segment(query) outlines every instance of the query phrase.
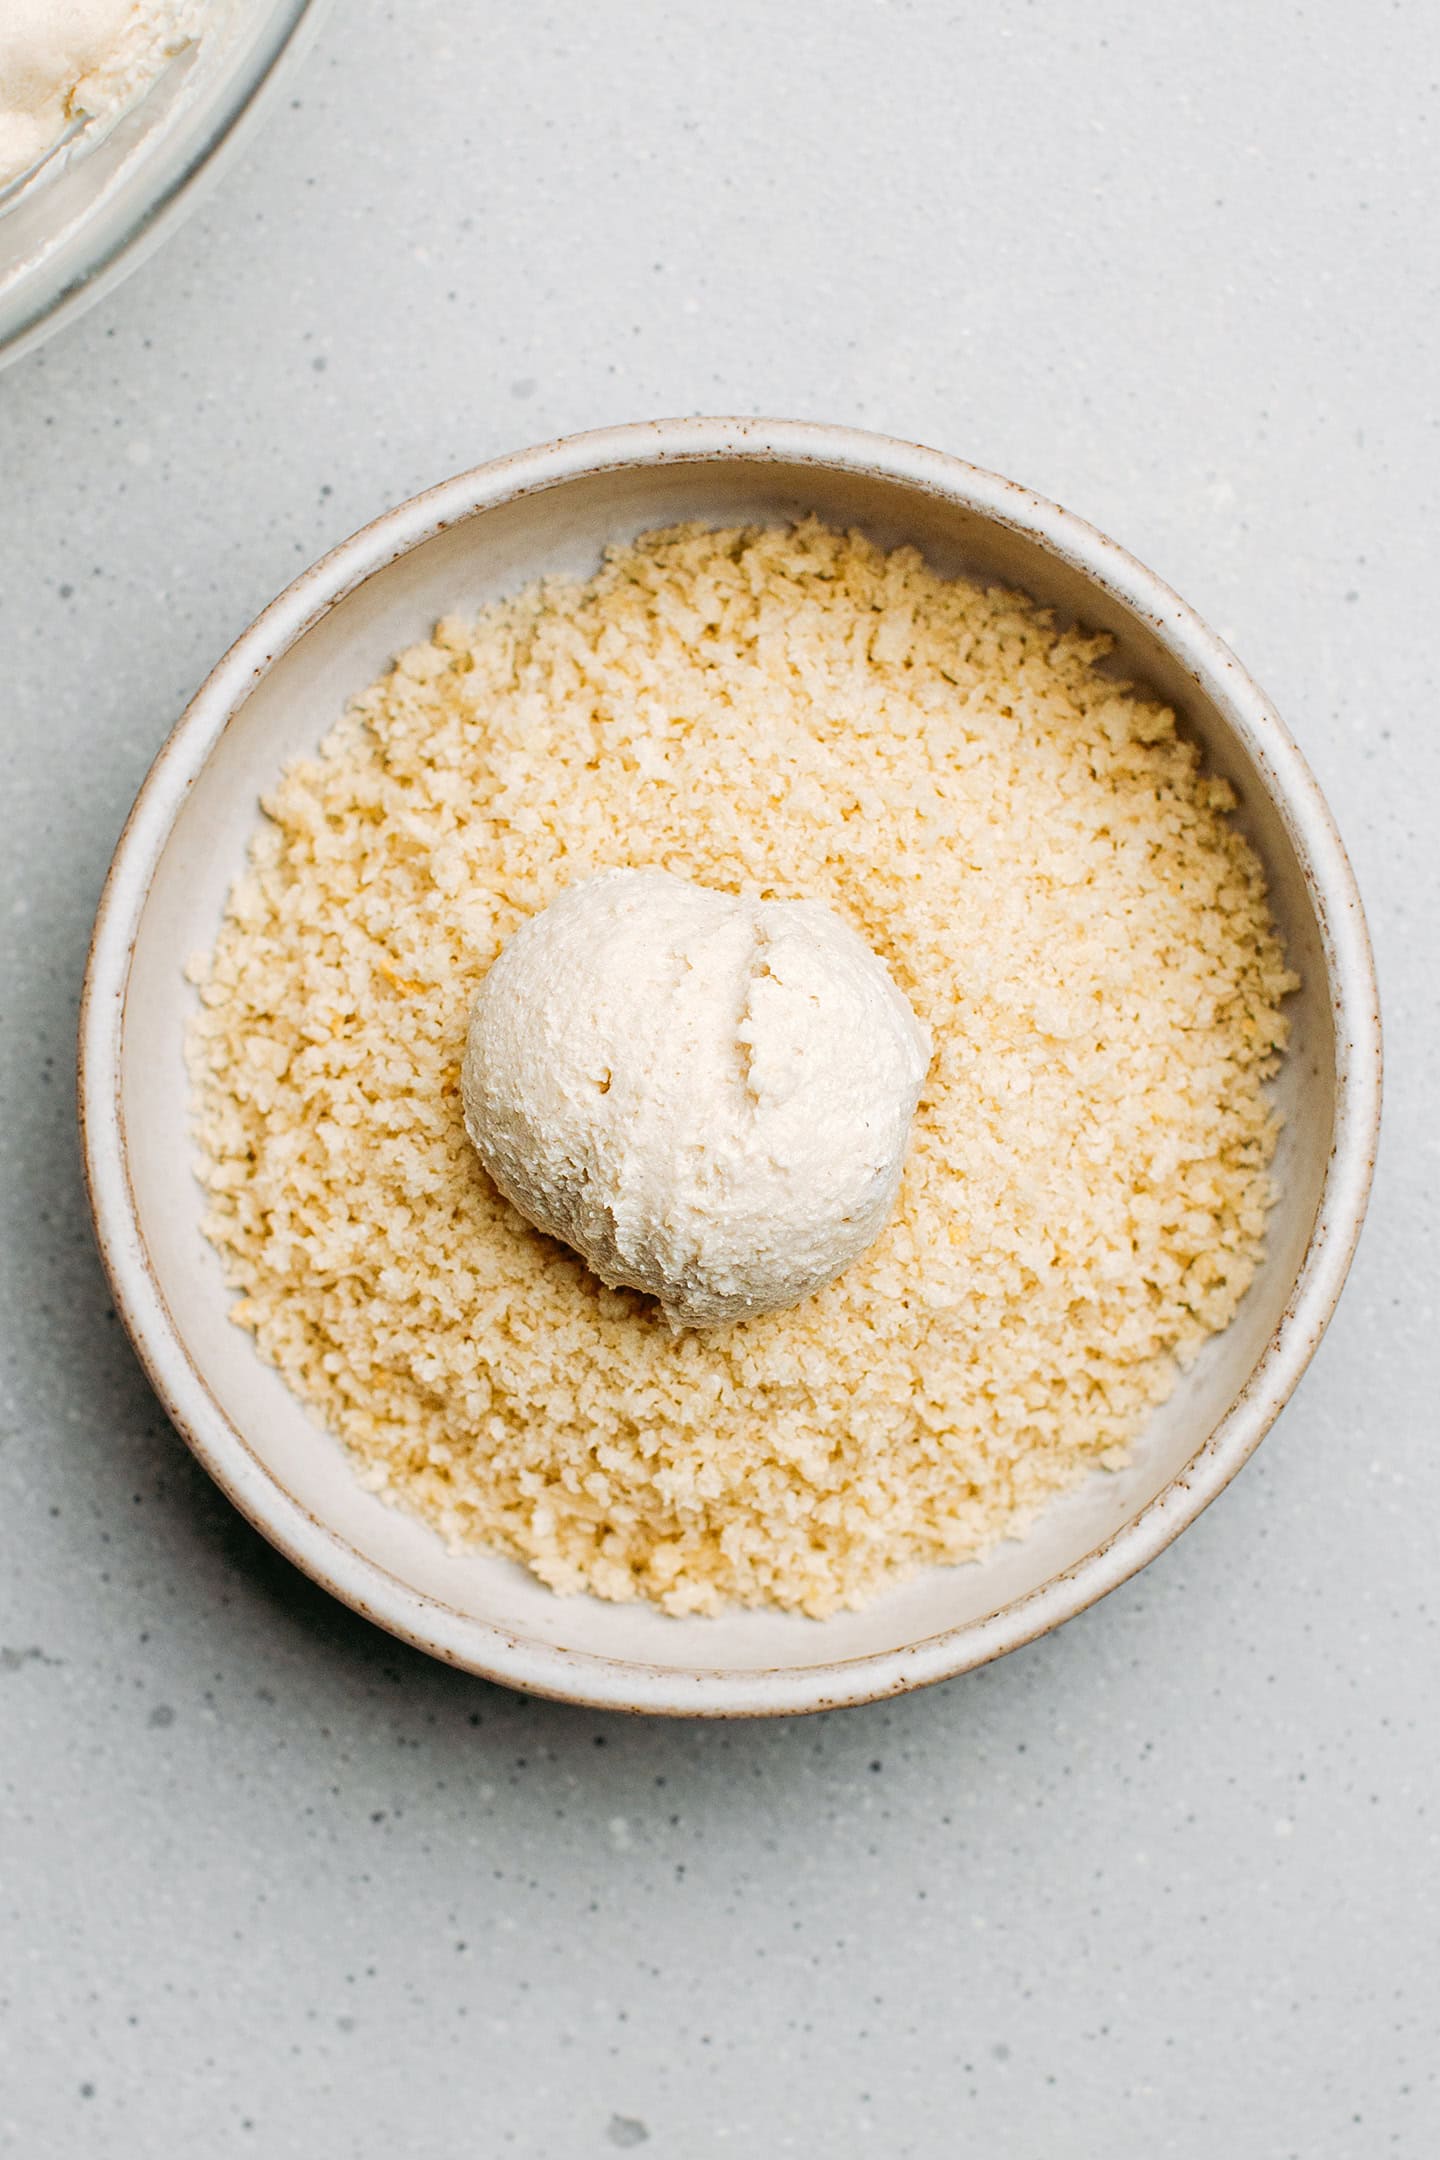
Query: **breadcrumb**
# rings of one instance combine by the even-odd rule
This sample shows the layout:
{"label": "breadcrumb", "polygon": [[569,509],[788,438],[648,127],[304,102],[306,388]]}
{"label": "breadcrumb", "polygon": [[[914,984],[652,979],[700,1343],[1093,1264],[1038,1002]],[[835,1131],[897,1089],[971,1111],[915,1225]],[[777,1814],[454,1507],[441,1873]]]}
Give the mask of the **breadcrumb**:
{"label": "breadcrumb", "polygon": [[[314,758],[287,768],[200,979],[190,1047],[209,1234],[239,1295],[232,1315],[349,1450],[366,1485],[427,1517],[449,1541],[509,1552],[557,1590],[653,1600],[674,1614],[769,1603],[818,1615],[862,1603],[917,1566],[976,1556],[1097,1465],[1115,1466],[1206,1338],[1229,1322],[1261,1259],[1277,1121],[1264,1089],[1285,1041],[1286,966],[1255,854],[1227,817],[1234,799],[1160,707],[1104,671],[1107,638],[1065,628],[1023,595],[940,578],[918,556],[808,522],[787,529],[667,529],[614,549],[588,584],[549,583],[437,629],[355,703]],[[463,1132],[458,1080],[470,999],[505,938],[568,883],[613,866],[663,869],[715,887],[828,902],[887,962],[936,1042],[895,1217],[870,1252],[803,1305],[725,1330],[674,1335],[648,1299],[603,1287],[574,1255],[530,1228],[491,1188]]]}

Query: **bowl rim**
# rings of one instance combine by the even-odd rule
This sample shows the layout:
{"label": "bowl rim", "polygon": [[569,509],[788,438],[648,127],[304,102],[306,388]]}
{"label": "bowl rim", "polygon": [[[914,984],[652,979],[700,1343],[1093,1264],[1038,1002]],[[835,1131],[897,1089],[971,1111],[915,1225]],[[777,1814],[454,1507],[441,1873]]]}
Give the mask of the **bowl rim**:
{"label": "bowl rim", "polygon": [[[308,567],[246,628],[200,687],[160,750],[128,816],[102,892],[89,951],[79,1025],[79,1112],[85,1179],[100,1254],[118,1312],[161,1403],[200,1462],[249,1522],[308,1576],[360,1613],[428,1654],[511,1688],[593,1707],[682,1716],[789,1715],[880,1699],[981,1666],[1072,1618],[1151,1561],[1216,1498],[1249,1457],[1295,1388],[1333,1313],[1359,1237],[1373,1170],[1380,1112],[1381,1044],[1376,976],[1359,892],[1331,813],[1307,764],[1272,706],[1226,646],[1160,578],[1086,521],[1017,483],[934,449],[848,427],[801,421],[700,417],[642,422],[583,432],[491,460],[388,509]],[[151,1260],[130,1177],[121,1090],[123,1033],[131,958],[154,873],[192,783],[258,680],[334,605],[368,578],[451,525],[516,498],[609,470],[737,458],[763,464],[814,465],[895,481],[1027,534],[1146,621],[1207,695],[1220,696],[1290,830],[1318,922],[1335,1022],[1335,1110],[1332,1146],[1315,1222],[1280,1322],[1232,1404],[1181,1471],[1132,1520],[1069,1567],[991,1613],[904,1646],[799,1668],[681,1670],[527,1640],[417,1590],[354,1548],[285,1490],[221,1408],[171,1316]]]}

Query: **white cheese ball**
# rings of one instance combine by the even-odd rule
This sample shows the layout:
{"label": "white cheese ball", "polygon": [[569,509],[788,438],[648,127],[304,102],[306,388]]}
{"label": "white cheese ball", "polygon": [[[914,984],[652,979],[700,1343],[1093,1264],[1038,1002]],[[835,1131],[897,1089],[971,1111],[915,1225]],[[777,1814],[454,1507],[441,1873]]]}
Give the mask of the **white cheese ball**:
{"label": "white cheese ball", "polygon": [[930,1059],[929,1039],[880,959],[822,903],[741,898],[660,872],[609,871],[572,886],[510,938],[488,973],[472,1007],[462,1079],[465,1127],[498,1189],[533,1224],[577,1250],[603,1282],[653,1294],[674,1326],[717,1326],[795,1303],[839,1273],[877,1238],[894,1205],[911,1122]]}

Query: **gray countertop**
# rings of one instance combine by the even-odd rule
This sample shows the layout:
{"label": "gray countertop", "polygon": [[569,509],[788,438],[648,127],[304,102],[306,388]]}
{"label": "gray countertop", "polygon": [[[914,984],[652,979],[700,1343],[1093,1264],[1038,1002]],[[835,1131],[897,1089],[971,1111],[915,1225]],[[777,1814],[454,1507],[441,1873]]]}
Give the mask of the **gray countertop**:
{"label": "gray countertop", "polygon": [[[288,95],[192,220],[120,291],[0,379],[0,713],[5,745],[0,1471],[0,2151],[31,2156],[517,2156],[781,2154],[1320,2160],[1440,2151],[1437,1270],[1440,411],[1435,223],[1440,160],[1440,15],[1352,0],[938,4],[508,6],[342,0]],[[192,687],[233,636],[300,566],[387,503],[493,453],[599,422],[707,409],[851,421],[946,447],[1053,494],[1129,544],[1222,630],[1278,701],[1335,805],[1372,913],[1389,1028],[1387,1132],[1369,1227],[1342,1308],[1296,1401],[1225,1499],[1145,1574],[1058,1634],[973,1677],[880,1707],[762,1726],[650,1725],[524,1701],[423,1660],[334,1605],[262,1546],[207,1483],[158,1411],[107,1306],[78,1182],[70,1062],[84,944],[107,858],[137,784]]]}

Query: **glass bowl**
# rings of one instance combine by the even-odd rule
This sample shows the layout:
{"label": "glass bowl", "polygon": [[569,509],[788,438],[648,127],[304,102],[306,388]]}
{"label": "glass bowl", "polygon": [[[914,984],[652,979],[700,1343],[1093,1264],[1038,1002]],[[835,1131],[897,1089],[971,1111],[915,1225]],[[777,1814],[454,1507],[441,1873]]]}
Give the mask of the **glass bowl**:
{"label": "glass bowl", "polygon": [[137,102],[111,120],[85,123],[71,130],[38,166],[0,191],[0,367],[21,355],[94,301],[159,243],[245,134],[243,125],[292,66],[319,22],[324,0],[222,0],[212,25],[197,43],[170,62]]}

